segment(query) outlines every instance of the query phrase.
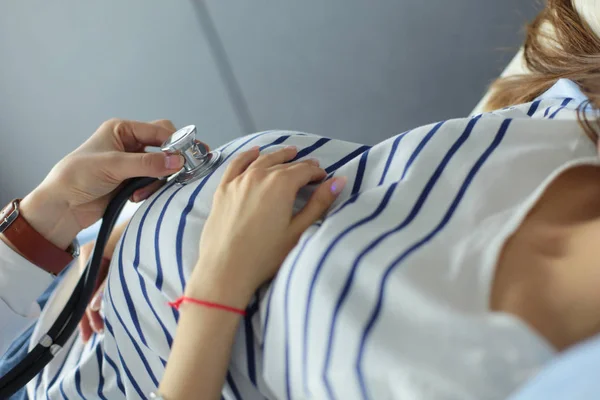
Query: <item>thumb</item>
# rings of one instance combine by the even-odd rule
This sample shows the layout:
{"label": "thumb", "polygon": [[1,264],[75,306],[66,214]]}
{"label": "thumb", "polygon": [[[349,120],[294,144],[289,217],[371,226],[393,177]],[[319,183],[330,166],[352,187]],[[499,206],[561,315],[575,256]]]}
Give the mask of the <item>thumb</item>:
{"label": "thumb", "polygon": [[152,177],[157,178],[173,174],[178,171],[183,167],[184,161],[183,157],[179,155],[168,155],[162,152],[154,153],[116,153],[107,164],[107,169],[112,177],[119,181],[123,181],[130,178],[137,177]]}
{"label": "thumb", "polygon": [[327,211],[344,188],[347,182],[346,177],[338,177],[327,181],[320,185],[315,191],[305,206],[292,220],[292,231],[297,238],[311,225],[320,218]]}

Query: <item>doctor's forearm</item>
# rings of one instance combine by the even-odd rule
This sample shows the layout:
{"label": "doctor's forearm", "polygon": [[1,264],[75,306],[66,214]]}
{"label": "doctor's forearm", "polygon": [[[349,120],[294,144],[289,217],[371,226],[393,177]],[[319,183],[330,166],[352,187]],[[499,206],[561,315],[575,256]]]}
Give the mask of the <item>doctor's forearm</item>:
{"label": "doctor's forearm", "polygon": [[38,188],[25,197],[21,202],[20,207],[23,216],[34,229],[49,241],[59,248],[66,250],[71,244],[81,229],[77,223],[68,212],[68,205],[54,200],[52,194],[43,191],[43,189]]}

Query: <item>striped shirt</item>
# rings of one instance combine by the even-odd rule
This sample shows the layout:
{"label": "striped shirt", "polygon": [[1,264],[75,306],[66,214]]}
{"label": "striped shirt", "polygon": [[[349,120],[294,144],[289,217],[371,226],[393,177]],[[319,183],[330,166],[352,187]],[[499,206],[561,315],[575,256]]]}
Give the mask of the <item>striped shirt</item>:
{"label": "striped shirt", "polygon": [[[159,385],[170,351],[179,314],[166,304],[180,296],[198,258],[199,242],[205,221],[211,209],[212,197],[226,166],[237,154],[256,145],[266,152],[288,144],[299,147],[297,159],[316,158],[331,176],[347,176],[349,183],[324,218],[309,228],[283,263],[277,278],[257,291],[238,330],[222,395],[227,400],[284,399],[502,399],[525,382],[556,354],[549,344],[521,321],[507,314],[490,312],[488,302],[496,261],[505,240],[514,232],[545,187],[557,174],[577,164],[597,164],[596,148],[576,121],[577,100],[549,98],[491,113],[424,126],[395,136],[373,147],[301,133],[282,131],[264,132],[241,138],[221,147],[226,161],[209,176],[186,186],[168,185],[148,200],[134,216],[114,254],[103,306],[106,330],[84,345],[76,334],[54,361],[28,387],[29,398],[72,399],[143,399]],[[315,186],[307,186],[297,195],[296,211],[304,205]]]}

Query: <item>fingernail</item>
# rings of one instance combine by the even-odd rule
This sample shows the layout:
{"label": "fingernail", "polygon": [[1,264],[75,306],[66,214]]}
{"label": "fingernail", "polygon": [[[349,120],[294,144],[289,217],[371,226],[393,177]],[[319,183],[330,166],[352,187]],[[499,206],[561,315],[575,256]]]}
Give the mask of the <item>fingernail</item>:
{"label": "fingernail", "polygon": [[172,155],[167,155],[165,158],[165,164],[166,168],[171,170],[176,169],[178,169],[182,167],[184,162],[183,157],[177,154],[170,154]]}
{"label": "fingernail", "polygon": [[150,193],[150,190],[146,189],[142,189],[135,193],[133,201],[134,200],[136,203],[144,200],[148,198]]}
{"label": "fingernail", "polygon": [[100,311],[101,306],[102,302],[103,294],[102,292],[99,292],[92,300],[90,304],[90,308],[91,310],[96,312]]}
{"label": "fingernail", "polygon": [[309,158],[307,161],[313,165],[318,166],[320,165],[319,159],[318,161],[316,158]]}
{"label": "fingernail", "polygon": [[297,149],[297,147],[295,146],[287,146],[286,145],[285,150],[292,150],[296,151]]}
{"label": "fingernail", "polygon": [[90,319],[90,326],[95,333],[99,333],[100,334],[104,332],[104,328],[96,325],[93,319]]}
{"label": "fingernail", "polygon": [[337,195],[341,193],[346,185],[347,181],[348,180],[344,177],[340,177],[338,178],[334,178],[330,187],[331,192],[335,195]]}

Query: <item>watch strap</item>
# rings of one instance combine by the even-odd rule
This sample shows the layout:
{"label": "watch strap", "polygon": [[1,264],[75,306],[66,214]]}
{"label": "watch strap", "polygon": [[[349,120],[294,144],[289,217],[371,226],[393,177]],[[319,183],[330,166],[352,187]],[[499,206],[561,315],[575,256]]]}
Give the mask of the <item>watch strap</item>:
{"label": "watch strap", "polygon": [[33,264],[53,275],[58,275],[74,258],[73,251],[68,250],[74,247],[77,252],[79,250],[77,245],[72,246],[66,251],[57,247],[38,232],[31,226],[21,214],[19,207],[20,200],[18,199],[13,201],[0,212],[0,231],[21,255]]}

